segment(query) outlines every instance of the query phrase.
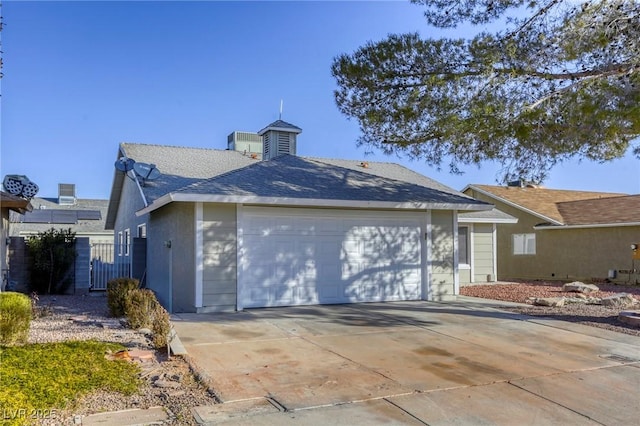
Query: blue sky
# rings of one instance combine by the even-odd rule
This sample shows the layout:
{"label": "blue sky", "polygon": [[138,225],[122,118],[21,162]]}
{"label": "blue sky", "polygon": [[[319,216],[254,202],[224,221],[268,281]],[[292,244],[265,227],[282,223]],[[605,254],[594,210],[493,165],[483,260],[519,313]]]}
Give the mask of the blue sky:
{"label": "blue sky", "polygon": [[[278,118],[281,98],[284,102],[283,119],[304,129],[297,146],[299,155],[364,160],[366,149],[355,147],[359,132],[357,123],[340,114],[332,97],[336,84],[330,73],[331,60],[340,53],[351,52],[370,40],[380,40],[390,33],[419,31],[423,36],[438,37],[451,34],[427,27],[420,8],[405,1],[369,2],[146,2],[54,2],[4,1],[2,7],[4,26],[2,33],[3,67],[2,89],[1,174],[24,174],[40,186],[39,196],[57,196],[57,183],[75,183],[79,198],[108,198],[118,144],[123,141],[226,149],[226,136],[234,130],[256,131]],[[605,164],[571,162],[555,168],[545,185],[553,188],[640,193],[640,161],[629,154],[625,158]],[[450,175],[445,168],[440,172],[417,161],[377,153],[366,157],[370,161],[395,161],[459,190],[469,183],[494,184],[499,165],[468,166],[463,176]],[[471,29],[454,31],[456,35],[472,34]]]}

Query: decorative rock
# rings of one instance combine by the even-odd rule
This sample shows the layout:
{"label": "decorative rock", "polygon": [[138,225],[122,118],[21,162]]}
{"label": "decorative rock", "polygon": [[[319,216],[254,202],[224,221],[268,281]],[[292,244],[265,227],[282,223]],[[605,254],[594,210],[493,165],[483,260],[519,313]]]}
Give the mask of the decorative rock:
{"label": "decorative rock", "polygon": [[623,311],[619,313],[618,318],[620,321],[633,326],[640,326],[640,311],[635,310],[637,311]]}
{"label": "decorative rock", "polygon": [[181,384],[177,382],[167,380],[163,380],[161,379],[154,382],[153,383],[154,387],[176,389],[181,387]]}
{"label": "decorative rock", "polygon": [[556,307],[560,307],[564,306],[565,300],[563,297],[555,297],[550,298],[535,298],[533,302],[534,305],[539,306]]}
{"label": "decorative rock", "polygon": [[614,295],[606,297],[601,299],[601,304],[608,307],[623,308],[633,306],[636,302],[632,295],[625,293],[619,293]]}
{"label": "decorative rock", "polygon": [[141,328],[137,331],[145,335],[152,335],[153,333],[151,329],[147,328]]}
{"label": "decorative rock", "polygon": [[568,292],[585,293],[589,293],[595,291],[599,291],[599,289],[596,285],[592,284],[587,284],[577,281],[574,282],[563,284],[563,291]]}

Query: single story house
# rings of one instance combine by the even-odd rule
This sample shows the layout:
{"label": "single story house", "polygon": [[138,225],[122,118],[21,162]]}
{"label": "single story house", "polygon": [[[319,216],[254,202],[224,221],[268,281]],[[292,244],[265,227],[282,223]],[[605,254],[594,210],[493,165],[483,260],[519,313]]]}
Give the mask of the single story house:
{"label": "single story house", "polygon": [[257,133],[262,139],[262,156],[254,155],[243,148],[222,150],[124,143],[119,146],[106,223],[117,235],[147,236],[147,286],[155,291],[160,301],[172,312],[215,312],[260,307],[404,300],[444,300],[454,298],[459,288],[457,227],[458,213],[491,210],[493,205],[472,198],[402,166],[390,163],[301,157],[296,155],[298,127],[278,119]]}
{"label": "single story house", "polygon": [[493,204],[500,210],[518,219],[517,224],[497,224],[498,254],[497,258],[498,280],[514,279],[601,280],[607,279],[624,282],[637,282],[640,277],[637,270],[640,262],[633,259],[632,244],[640,244],[640,195],[549,189],[533,185],[497,186],[472,184],[463,189],[464,194]]}
{"label": "single story house", "polygon": [[11,225],[10,236],[26,238],[51,229],[71,229],[79,237],[88,237],[90,244],[103,243],[113,243],[113,231],[105,229],[106,214],[109,201],[101,199],[90,199],[80,198],[76,196],[75,184],[62,184],[58,184],[58,197],[35,197],[31,199],[32,210],[24,212],[13,212],[10,216]]}

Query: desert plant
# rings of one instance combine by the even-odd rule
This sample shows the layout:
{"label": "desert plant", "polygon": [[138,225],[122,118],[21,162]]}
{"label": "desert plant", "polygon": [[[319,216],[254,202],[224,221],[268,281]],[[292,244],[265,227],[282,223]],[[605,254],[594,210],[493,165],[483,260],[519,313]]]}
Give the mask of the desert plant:
{"label": "desert plant", "polygon": [[25,344],[28,338],[28,333],[32,316],[32,307],[30,298],[24,294],[13,292],[2,292],[0,295],[0,344],[4,345]]}
{"label": "desert plant", "polygon": [[48,231],[40,232],[27,240],[27,246],[32,259],[31,266],[31,286],[33,290],[46,294],[63,294],[73,282],[71,275],[72,269],[77,254],[75,250],[75,234],[70,228],[66,230],[62,229],[58,230],[52,228]]}
{"label": "desert plant", "polygon": [[138,289],[139,285],[139,281],[136,279],[124,277],[111,280],[107,283],[107,303],[111,316],[116,317],[121,317],[125,315],[125,306],[128,295],[132,290]]}
{"label": "desert plant", "polygon": [[168,311],[157,302],[152,313],[153,320],[152,324],[153,338],[153,343],[156,348],[162,348],[167,346],[169,342],[168,340],[171,327],[170,322],[170,317]]}
{"label": "desert plant", "polygon": [[154,293],[148,289],[139,289],[135,288],[129,292],[125,301],[124,313],[131,328],[135,329],[152,327],[154,309],[158,302]]}

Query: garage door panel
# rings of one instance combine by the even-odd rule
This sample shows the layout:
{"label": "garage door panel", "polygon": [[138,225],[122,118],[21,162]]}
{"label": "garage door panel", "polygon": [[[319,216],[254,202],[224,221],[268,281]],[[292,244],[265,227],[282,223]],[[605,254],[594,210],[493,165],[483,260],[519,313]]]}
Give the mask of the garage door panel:
{"label": "garage door panel", "polygon": [[399,219],[403,214],[379,217],[367,212],[349,212],[305,209],[245,208],[242,222],[243,236],[241,281],[243,306],[249,307],[393,300],[419,299],[421,286],[421,220],[419,215],[411,214]]}

